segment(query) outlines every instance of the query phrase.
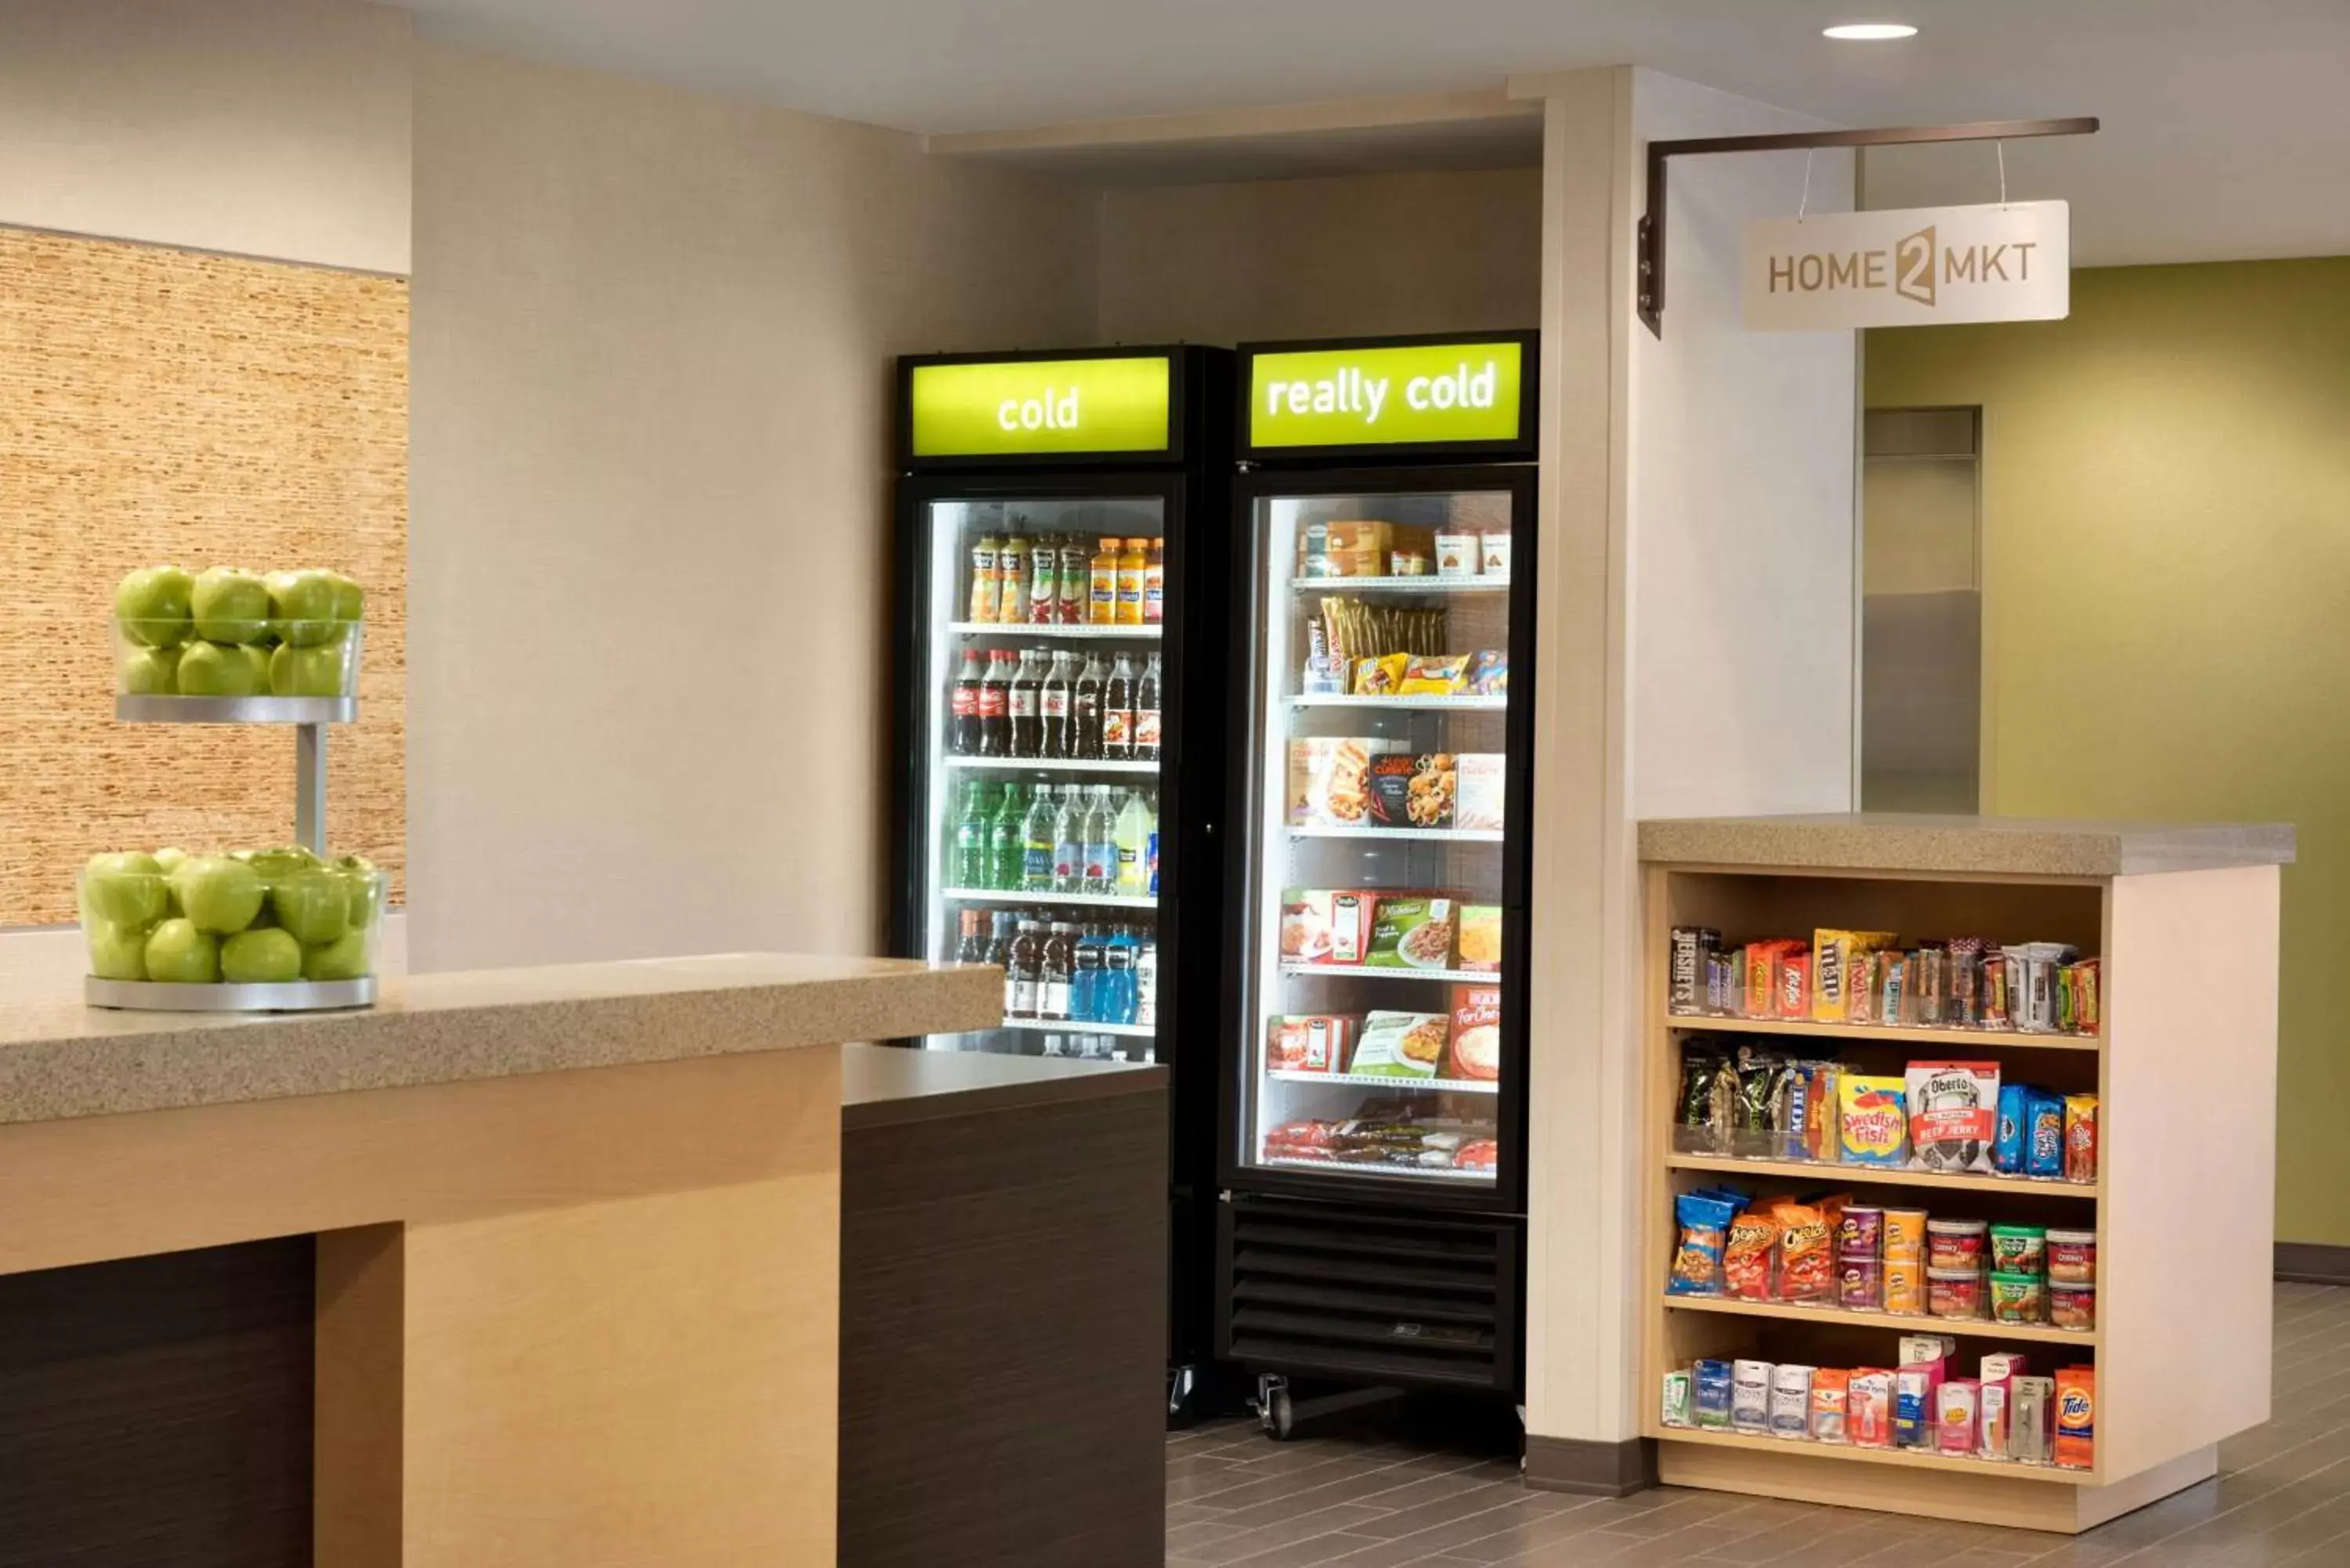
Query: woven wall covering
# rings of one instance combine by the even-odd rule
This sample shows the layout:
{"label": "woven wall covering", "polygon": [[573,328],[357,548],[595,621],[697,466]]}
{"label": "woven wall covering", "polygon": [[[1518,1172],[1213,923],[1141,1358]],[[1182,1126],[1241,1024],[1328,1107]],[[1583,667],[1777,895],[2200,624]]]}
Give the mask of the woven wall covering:
{"label": "woven wall covering", "polygon": [[406,527],[408,286],[400,279],[0,228],[0,926],[73,920],[76,870],[99,849],[259,846],[293,836],[293,732],[290,728],[117,724],[108,628],[114,584],[133,566],[154,564],[338,567],[369,590],[359,723],[329,730],[330,849],[368,855],[390,872],[399,899],[404,835],[402,703]]}

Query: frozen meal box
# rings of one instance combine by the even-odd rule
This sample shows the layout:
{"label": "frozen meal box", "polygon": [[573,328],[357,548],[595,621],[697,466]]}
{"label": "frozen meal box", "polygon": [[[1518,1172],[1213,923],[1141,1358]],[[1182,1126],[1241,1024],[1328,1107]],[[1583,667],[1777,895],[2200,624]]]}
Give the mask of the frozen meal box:
{"label": "frozen meal box", "polygon": [[1446,1015],[1379,1010],[1366,1015],[1347,1072],[1357,1076],[1435,1077],[1449,1042],[1450,1022]]}
{"label": "frozen meal box", "polygon": [[1500,905],[1461,904],[1457,910],[1458,966],[1465,971],[1495,971],[1501,968],[1503,947],[1503,912]]}
{"label": "frozen meal box", "polygon": [[1381,827],[1442,828],[1453,826],[1457,778],[1454,755],[1448,753],[1388,754],[1371,760],[1371,819]]}
{"label": "frozen meal box", "polygon": [[1326,889],[1288,889],[1283,895],[1280,941],[1280,957],[1284,963],[1323,963],[1331,961],[1333,945],[1334,891]]}
{"label": "frozen meal box", "polygon": [[1451,1077],[1489,1082],[1499,1079],[1502,1063],[1501,1021],[1502,1002],[1499,986],[1461,984],[1452,987],[1451,1032]]}
{"label": "frozen meal box", "polygon": [[1370,967],[1440,970],[1451,967],[1454,930],[1454,901],[1449,898],[1400,895],[1379,897],[1374,912],[1369,947],[1362,961]]}
{"label": "frozen meal box", "polygon": [[1463,830],[1499,831],[1504,828],[1506,758],[1503,753],[1461,753],[1455,760],[1457,784],[1452,826]]}
{"label": "frozen meal box", "polygon": [[1356,827],[1366,826],[1369,818],[1371,762],[1374,757],[1402,751],[1401,742],[1372,737],[1307,737],[1290,741],[1288,764],[1289,820],[1292,826]]}

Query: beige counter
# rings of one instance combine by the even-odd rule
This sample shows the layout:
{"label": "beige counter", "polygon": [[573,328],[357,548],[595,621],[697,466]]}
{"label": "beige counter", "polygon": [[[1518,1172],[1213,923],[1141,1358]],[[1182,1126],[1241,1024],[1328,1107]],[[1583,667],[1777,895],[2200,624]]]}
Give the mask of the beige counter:
{"label": "beige counter", "polygon": [[1638,824],[1638,857],[1646,862],[1777,868],[2020,876],[2102,877],[2290,864],[2295,854],[2294,828],[2285,824],[2175,825],[2100,821],[1885,814],[1649,820]]}

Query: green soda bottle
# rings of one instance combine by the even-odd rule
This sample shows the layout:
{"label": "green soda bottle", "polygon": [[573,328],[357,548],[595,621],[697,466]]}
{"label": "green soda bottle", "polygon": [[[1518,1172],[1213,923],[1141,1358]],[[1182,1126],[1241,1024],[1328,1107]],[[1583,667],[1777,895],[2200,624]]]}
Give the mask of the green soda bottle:
{"label": "green soda bottle", "polygon": [[953,856],[951,886],[962,888],[983,888],[988,886],[993,808],[993,787],[987,781],[975,779],[968,781],[960,810],[954,821]]}
{"label": "green soda bottle", "polygon": [[979,886],[996,890],[1017,891],[1022,888],[1024,873],[1025,829],[1026,805],[1023,797],[1023,786],[1016,783],[1006,783],[990,827],[987,877]]}

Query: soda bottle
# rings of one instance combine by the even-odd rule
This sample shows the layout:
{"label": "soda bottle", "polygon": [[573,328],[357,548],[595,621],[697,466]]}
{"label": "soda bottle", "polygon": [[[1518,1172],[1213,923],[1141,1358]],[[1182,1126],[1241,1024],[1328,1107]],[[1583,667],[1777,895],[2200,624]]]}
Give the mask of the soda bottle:
{"label": "soda bottle", "polygon": [[1058,618],[1058,541],[1041,535],[1032,545],[1028,618],[1030,624],[1051,625]]}
{"label": "soda bottle", "polygon": [[1103,537],[1089,565],[1088,622],[1095,625],[1111,625],[1117,621],[1118,573],[1120,541],[1113,537]]}
{"label": "soda bottle", "polygon": [[972,575],[967,619],[976,623],[994,623],[1000,618],[1000,558],[1002,541],[991,534],[983,536],[972,548],[971,560]]}
{"label": "soda bottle", "polygon": [[1040,711],[1042,722],[1042,757],[1060,760],[1074,755],[1070,748],[1073,739],[1070,722],[1074,656],[1066,650],[1053,653],[1050,667],[1040,691]]}
{"label": "soda bottle", "polygon": [[967,889],[985,888],[988,884],[990,837],[994,804],[989,783],[975,779],[966,786],[962,805],[955,820],[951,886]]}
{"label": "soda bottle", "polygon": [[1144,625],[1144,600],[1148,570],[1147,541],[1139,537],[1126,539],[1118,558],[1116,583],[1116,622],[1122,625]]}
{"label": "soda bottle", "polygon": [[1135,964],[1137,1000],[1134,1023],[1143,1025],[1156,1026],[1156,990],[1158,979],[1158,953],[1155,939],[1146,937],[1139,947]]}
{"label": "soda bottle", "polygon": [[991,890],[1017,891],[1024,881],[1024,828],[1026,809],[1022,784],[1007,782],[990,829],[989,875],[983,886]]}
{"label": "soda bottle", "polygon": [[1048,788],[1040,787],[1024,820],[1023,844],[1024,852],[1021,890],[1047,895],[1054,889],[1054,872],[1055,814]]}
{"label": "soda bottle", "polygon": [[1164,597],[1164,576],[1163,538],[1153,538],[1149,542],[1144,587],[1144,619],[1147,624],[1159,624],[1163,621]]}
{"label": "soda bottle", "polygon": [[1090,556],[1080,540],[1073,535],[1063,539],[1058,546],[1056,624],[1079,625],[1087,621],[1089,589]]}
{"label": "soda bottle", "polygon": [[1006,973],[1004,1013],[1007,1020],[1032,1019],[1038,1017],[1042,947],[1038,922],[1024,919],[1018,923],[1017,933],[1012,944]]}
{"label": "soda bottle", "polygon": [[1071,704],[1074,738],[1070,757],[1090,761],[1103,756],[1102,702],[1106,674],[1098,654],[1088,653],[1072,691]]}
{"label": "soda bottle", "polygon": [[1054,891],[1064,894],[1080,893],[1084,888],[1087,857],[1085,839],[1087,809],[1077,784],[1063,785],[1055,817],[1054,839],[1055,843]]}
{"label": "soda bottle", "polygon": [[966,648],[962,654],[959,670],[952,688],[951,701],[950,751],[958,755],[978,755],[981,736],[980,695],[983,676],[978,649]]}
{"label": "soda bottle", "polygon": [[1125,927],[1115,928],[1105,947],[1104,973],[1097,987],[1097,1023],[1125,1024],[1134,1023],[1137,1002],[1134,969],[1136,951],[1134,940]]}
{"label": "soda bottle", "polygon": [[1161,674],[1160,655],[1153,653],[1148,657],[1135,690],[1134,706],[1133,754],[1137,760],[1155,760],[1159,757],[1161,728],[1160,696]]}
{"label": "soda bottle", "polygon": [[1006,540],[999,555],[999,620],[1005,624],[1026,623],[1029,604],[1031,541],[1024,535],[1014,535]]}
{"label": "soda bottle", "polygon": [[1047,1020],[1067,1020],[1070,1016],[1072,982],[1075,961],[1075,927],[1067,922],[1053,921],[1042,950],[1039,1016]]}
{"label": "soda bottle", "polygon": [[1140,791],[1129,791],[1118,814],[1114,830],[1118,854],[1117,894],[1135,898],[1145,895],[1149,889],[1148,843],[1155,826],[1155,815],[1146,805]]}
{"label": "soda bottle", "polygon": [[1135,679],[1129,657],[1122,653],[1117,656],[1104,688],[1102,709],[1102,756],[1111,760],[1128,760],[1133,753],[1135,697]]}
{"label": "soda bottle", "polygon": [[1008,691],[1011,739],[1010,755],[1019,758],[1034,758],[1042,755],[1041,692],[1043,667],[1042,649],[1023,649]]}
{"label": "soda bottle", "polygon": [[989,651],[986,671],[981,681],[977,696],[978,736],[978,755],[1001,757],[1010,755],[1011,730],[1009,712],[1010,671],[1007,650],[998,649]]}
{"label": "soda bottle", "polygon": [[1098,784],[1093,787],[1087,812],[1084,829],[1085,857],[1084,893],[1107,896],[1116,891],[1118,860],[1115,836],[1116,814],[1109,798],[1109,785]]}
{"label": "soda bottle", "polygon": [[1098,926],[1085,927],[1076,944],[1072,976],[1069,1016],[1073,1021],[1097,1022],[1099,983],[1105,966],[1104,948]]}

